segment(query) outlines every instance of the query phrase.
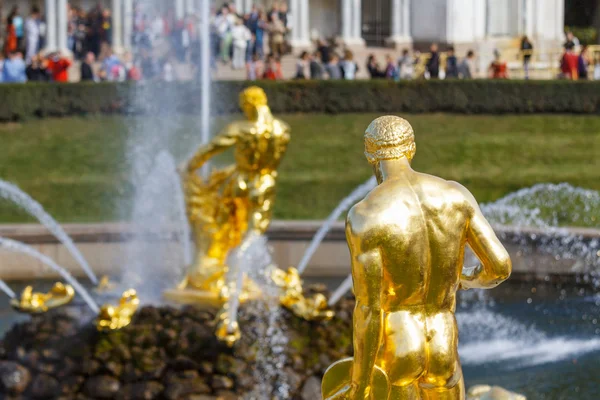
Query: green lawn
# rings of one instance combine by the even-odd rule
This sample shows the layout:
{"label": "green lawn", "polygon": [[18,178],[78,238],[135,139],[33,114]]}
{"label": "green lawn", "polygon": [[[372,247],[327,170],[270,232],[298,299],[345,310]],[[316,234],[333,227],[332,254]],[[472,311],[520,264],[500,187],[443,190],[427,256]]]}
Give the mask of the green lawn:
{"label": "green lawn", "polygon": [[[197,119],[188,116],[180,120],[155,117],[141,118],[117,116],[34,120],[25,123],[0,125],[0,178],[16,183],[44,205],[58,220],[66,222],[88,222],[121,220],[128,216],[133,186],[130,181],[130,164],[125,154],[129,136],[127,127],[140,123],[134,137],[147,146],[159,148],[164,145],[146,140],[145,131],[159,132],[164,136],[168,132],[175,132],[170,151],[180,157],[188,153],[197,141]],[[565,182],[600,191],[600,117],[564,115],[509,116],[477,116],[430,114],[426,115],[404,115],[412,124],[416,132],[417,152],[413,165],[416,169],[461,182],[471,190],[480,202],[489,202],[515,190],[541,182]],[[301,219],[323,218],[357,185],[369,178],[371,171],[363,155],[362,134],[369,123],[377,114],[352,114],[348,115],[281,115],[292,126],[292,141],[281,169],[276,210],[276,218]],[[27,221],[26,216],[5,203],[0,203],[0,223]],[[218,119],[215,123],[215,131],[226,121]]]}

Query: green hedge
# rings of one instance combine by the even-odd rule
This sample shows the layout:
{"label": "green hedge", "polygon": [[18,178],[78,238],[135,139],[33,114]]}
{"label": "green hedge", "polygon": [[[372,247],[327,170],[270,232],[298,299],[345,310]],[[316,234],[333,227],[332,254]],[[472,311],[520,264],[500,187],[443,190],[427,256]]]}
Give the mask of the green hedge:
{"label": "green hedge", "polygon": [[[511,113],[578,113],[595,114],[600,112],[600,82],[538,81],[513,81],[472,80],[468,81],[416,81],[397,83],[385,81],[308,81],[262,82],[257,83],[266,90],[273,111],[277,113],[305,113],[400,112],[423,113],[437,112],[498,114]],[[93,113],[165,113],[169,112],[198,113],[200,108],[200,86],[194,83],[144,84],[93,84],[88,83],[70,84],[41,84],[29,83],[22,85],[0,85],[0,121],[10,121],[27,119],[34,117],[78,115]],[[230,81],[213,83],[213,114],[225,114],[238,112],[237,100],[239,91],[251,83]]]}

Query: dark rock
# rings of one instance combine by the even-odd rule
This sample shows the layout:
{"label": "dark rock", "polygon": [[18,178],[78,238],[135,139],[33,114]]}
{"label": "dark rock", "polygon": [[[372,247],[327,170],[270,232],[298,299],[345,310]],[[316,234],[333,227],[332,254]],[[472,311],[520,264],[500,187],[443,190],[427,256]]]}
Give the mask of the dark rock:
{"label": "dark rock", "polygon": [[101,366],[100,362],[96,360],[92,359],[87,359],[83,361],[81,368],[81,372],[86,375],[91,376],[97,373],[99,370]]}
{"label": "dark rock", "polygon": [[81,386],[85,379],[81,376],[70,376],[60,380],[61,390],[63,394],[74,394],[80,390]]}
{"label": "dark rock", "polygon": [[128,400],[150,400],[158,398],[163,391],[164,390],[164,386],[158,382],[154,381],[149,381],[147,382],[143,382],[131,384],[124,386],[122,390],[118,393],[117,399]]}
{"label": "dark rock", "polygon": [[314,376],[312,376],[307,379],[302,387],[300,396],[302,400],[309,400],[320,399],[322,398],[321,387],[321,383],[320,379]]}
{"label": "dark rock", "polygon": [[285,369],[286,381],[287,382],[289,389],[290,393],[296,393],[300,387],[302,383],[302,377],[292,369],[291,368],[287,368]]}
{"label": "dark rock", "polygon": [[33,380],[30,393],[33,398],[39,399],[52,398],[56,397],[60,394],[61,390],[58,380],[48,375],[44,374],[38,374]]}
{"label": "dark rock", "polygon": [[17,363],[9,361],[0,361],[0,388],[2,391],[14,394],[19,394],[24,392],[31,379],[30,373],[28,369]]}
{"label": "dark rock", "polygon": [[232,392],[228,391],[218,391],[216,399],[219,400],[239,400],[240,398],[238,395]]}
{"label": "dark rock", "polygon": [[208,375],[212,375],[214,372],[214,365],[210,362],[202,362],[199,369],[204,374]]}
{"label": "dark rock", "polygon": [[42,349],[41,355],[44,360],[53,362],[60,361],[62,358],[60,354],[56,349],[48,348],[43,350]]}
{"label": "dark rock", "polygon": [[120,364],[114,361],[110,361],[105,364],[104,365],[104,369],[111,374],[116,377],[120,377],[123,371],[123,366]]}
{"label": "dark rock", "polygon": [[174,400],[179,399],[185,396],[193,394],[207,394],[211,393],[211,389],[202,379],[196,378],[197,379],[185,380],[178,380],[171,382],[166,388],[163,397],[169,400]]}
{"label": "dark rock", "polygon": [[104,375],[93,377],[85,382],[83,390],[84,394],[91,397],[101,399],[111,399],[115,397],[120,388],[120,382],[115,378],[110,376]]}
{"label": "dark rock", "polygon": [[200,365],[195,361],[183,355],[178,355],[172,363],[172,368],[176,370],[182,370],[199,369]]}
{"label": "dark rock", "polygon": [[230,389],[233,387],[234,383],[232,379],[226,376],[218,375],[214,375],[212,378],[212,385],[213,389],[217,390],[226,389]]}

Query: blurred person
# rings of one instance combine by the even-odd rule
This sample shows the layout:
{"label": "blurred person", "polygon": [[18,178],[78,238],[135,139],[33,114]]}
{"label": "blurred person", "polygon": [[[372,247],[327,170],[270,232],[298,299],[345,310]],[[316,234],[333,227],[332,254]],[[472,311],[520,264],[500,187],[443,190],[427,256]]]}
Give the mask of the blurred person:
{"label": "blurred person", "polygon": [[374,54],[370,54],[367,60],[367,69],[372,80],[373,79],[377,79],[385,77],[385,73],[381,71],[378,63]]}
{"label": "blurred person", "polygon": [[391,56],[390,54],[386,55],[386,68],[384,74],[385,74],[385,78],[391,80],[396,80],[398,76],[396,66]]}
{"label": "blurred person", "polygon": [[35,54],[31,59],[29,64],[26,69],[26,74],[28,82],[46,82],[50,81],[51,77],[47,67],[47,61],[41,55]]}
{"label": "blurred person", "polygon": [[110,47],[106,49],[106,56],[103,61],[102,63],[102,67],[106,72],[110,74],[113,69],[117,66],[121,65],[121,61],[119,58]]}
{"label": "blurred person", "polygon": [[132,54],[130,52],[126,52],[123,58],[123,65],[125,69],[126,75],[126,81],[139,81],[142,79],[142,75],[141,71],[135,63],[134,63]]}
{"label": "blurred person", "polygon": [[274,1],[272,4],[270,11],[269,9],[268,17],[268,21],[270,24],[273,20],[273,17],[276,16],[279,18],[280,4],[278,1]]}
{"label": "blurred person", "polygon": [[414,78],[414,60],[409,54],[409,49],[404,49],[401,56],[398,61],[398,66],[399,78],[403,80],[410,79]]}
{"label": "blurred person", "polygon": [[320,51],[316,51],[311,57],[309,62],[310,78],[314,80],[319,80],[323,79],[323,68]]}
{"label": "blurred person", "polygon": [[0,52],[0,83],[3,83],[4,76],[3,75],[4,63],[5,61],[4,56],[2,52]]}
{"label": "blurred person", "polygon": [[438,50],[438,46],[435,42],[430,47],[430,56],[426,64],[426,70],[429,74],[429,79],[439,79],[440,60],[440,56]]}
{"label": "blurred person", "polygon": [[348,80],[356,80],[356,75],[359,69],[357,64],[354,60],[353,54],[350,50],[346,49],[344,53],[344,58],[341,63],[341,67],[343,79]]}
{"label": "blurred person", "polygon": [[25,49],[25,32],[24,21],[22,17],[19,12],[18,6],[13,6],[13,24],[15,29],[15,33],[17,41],[17,49],[22,53]]}
{"label": "blurred person", "polygon": [[584,80],[588,80],[588,69],[590,62],[588,51],[588,46],[584,45],[581,49],[578,59],[578,79]]}
{"label": "blurred person", "polygon": [[594,80],[600,80],[600,58],[598,57],[597,56],[594,60]]}
{"label": "blurred person", "polygon": [[74,34],[74,38],[73,51],[75,59],[80,60],[86,56],[86,46],[85,48],[86,43],[87,29],[84,22],[80,20],[80,23],[78,24]]}
{"label": "blurred person", "polygon": [[159,72],[159,68],[156,61],[152,55],[152,53],[147,49],[141,49],[140,54],[140,66],[142,77],[142,79],[147,80],[151,80],[155,79]]}
{"label": "blurred person", "polygon": [[272,16],[272,20],[269,26],[269,41],[271,49],[271,53],[277,57],[281,57],[284,53],[284,36],[286,29],[283,23],[279,18],[279,14],[275,12]]}
{"label": "blurred person", "polygon": [[79,23],[79,16],[78,9],[70,5],[72,4],[67,3],[67,9],[68,7],[67,16],[68,19],[67,24],[67,49],[74,52],[75,40],[75,34],[77,30]]}
{"label": "blurred person", "polygon": [[94,71],[93,66],[95,61],[95,57],[93,52],[88,52],[85,58],[82,62],[80,68],[80,77],[81,81],[97,81],[98,79]]}
{"label": "blurred person", "polygon": [[18,48],[18,41],[16,33],[16,29],[14,23],[14,19],[18,11],[18,9],[15,5],[7,17],[6,30],[6,34],[4,40],[4,53],[10,59],[17,50]]}
{"label": "blurred person", "polygon": [[303,51],[298,59],[296,63],[296,71],[294,79],[300,79],[302,80],[307,79],[308,76],[306,72],[308,70],[310,61],[310,56],[308,52],[307,51]]}
{"label": "blurred person", "polygon": [[274,55],[270,54],[267,58],[265,63],[263,75],[263,79],[268,80],[279,80],[283,79],[281,70],[281,66],[278,59]]}
{"label": "blurred person", "polygon": [[108,45],[112,47],[113,43],[113,28],[112,13],[108,8],[103,10],[101,16],[102,20],[101,31],[101,42],[108,43]]}
{"label": "blurred person", "polygon": [[256,36],[254,33],[250,33],[250,39],[247,43],[245,55],[245,59],[246,63],[251,61],[253,58],[253,56],[257,54],[256,49]]}
{"label": "blurred person", "polygon": [[501,59],[501,54],[497,48],[494,52],[494,60],[490,65],[488,69],[488,74],[491,79],[508,79],[508,72],[507,63]]}
{"label": "blurred person", "polygon": [[40,48],[39,44],[40,40],[40,11],[37,6],[33,6],[31,12],[30,16],[27,20],[25,24],[26,48],[26,63],[30,63],[37,54]]}
{"label": "blurred person", "polygon": [[236,23],[232,29],[233,51],[233,56],[232,67],[235,69],[240,69],[244,68],[245,64],[246,57],[246,53],[249,41],[252,39],[252,35],[250,31],[243,23],[243,19],[237,19]]}
{"label": "blurred person", "polygon": [[290,22],[288,18],[288,7],[287,2],[283,1],[280,3],[278,17],[281,22],[282,22],[284,29],[282,54],[287,54],[290,48],[289,44],[288,35],[292,27]]}
{"label": "blurred person", "polygon": [[260,18],[260,13],[258,8],[256,4],[252,4],[251,9],[246,19],[246,24],[251,33],[256,35]]}
{"label": "blurred person", "polygon": [[458,67],[459,77],[463,79],[471,79],[474,77],[475,69],[475,54],[473,50],[468,50],[466,57],[462,61]]}
{"label": "blurred person", "polygon": [[255,52],[261,59],[264,57],[265,35],[267,33],[268,27],[267,16],[265,12],[260,10],[259,15],[259,19],[257,23],[256,36]]}
{"label": "blurred person", "polygon": [[338,80],[342,79],[342,73],[341,68],[339,62],[339,58],[336,54],[332,54],[328,63],[326,64],[325,69],[330,80]]}
{"label": "blurred person", "polygon": [[455,54],[455,49],[453,46],[449,46],[447,53],[446,64],[445,79],[455,79],[459,77],[458,68],[458,62],[457,58]]}
{"label": "blurred person", "polygon": [[69,69],[72,64],[71,60],[65,57],[58,52],[56,52],[51,54],[48,58],[48,69],[52,76],[53,81],[63,83],[68,82],[69,77],[68,72]]}
{"label": "blurred person", "polygon": [[566,34],[566,40],[564,45],[565,49],[568,45],[569,46],[575,51],[579,48],[580,44],[580,42],[578,38],[574,35],[572,31],[568,31]]}
{"label": "blurred person", "polygon": [[26,65],[23,59],[23,54],[16,50],[13,50],[9,55],[7,59],[4,60],[2,71],[2,83],[23,83],[27,82],[26,69]]}
{"label": "blurred person", "polygon": [[162,73],[162,77],[163,81],[167,82],[171,82],[175,81],[175,77],[173,64],[169,61],[171,60],[166,60],[163,66]]}
{"label": "blurred person", "polygon": [[318,39],[317,44],[317,49],[321,55],[321,59],[324,64],[327,64],[330,60],[330,48],[329,44],[326,40],[322,39]]}
{"label": "blurred person", "polygon": [[252,81],[254,81],[258,79],[261,75],[261,64],[260,59],[257,54],[253,54],[252,57],[246,64],[247,80]]}
{"label": "blurred person", "polygon": [[520,48],[523,58],[524,76],[526,80],[529,79],[529,68],[531,59],[533,52],[533,46],[527,35],[524,35],[521,40]]}
{"label": "blurred person", "polygon": [[578,75],[579,57],[574,52],[574,45],[568,42],[565,44],[565,48],[560,64],[561,72],[559,77],[563,79],[576,80],[578,79]]}
{"label": "blurred person", "polygon": [[231,30],[234,24],[234,20],[235,16],[231,15],[227,6],[223,6],[219,15],[215,19],[215,26],[219,36],[220,50],[220,57],[222,62],[228,63],[230,59],[230,53],[232,41]]}

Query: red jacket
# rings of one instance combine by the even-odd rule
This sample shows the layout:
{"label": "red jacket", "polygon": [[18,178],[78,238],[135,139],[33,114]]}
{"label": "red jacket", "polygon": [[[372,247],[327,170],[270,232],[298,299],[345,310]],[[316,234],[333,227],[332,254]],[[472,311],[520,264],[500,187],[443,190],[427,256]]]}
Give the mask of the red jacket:
{"label": "red jacket", "polygon": [[50,71],[55,82],[68,82],[68,69],[72,64],[70,60],[62,58],[58,59],[59,60],[50,59],[48,64],[48,68]]}
{"label": "red jacket", "polygon": [[564,54],[561,63],[561,71],[565,77],[575,80],[578,79],[578,73],[579,57],[575,53],[569,52]]}

